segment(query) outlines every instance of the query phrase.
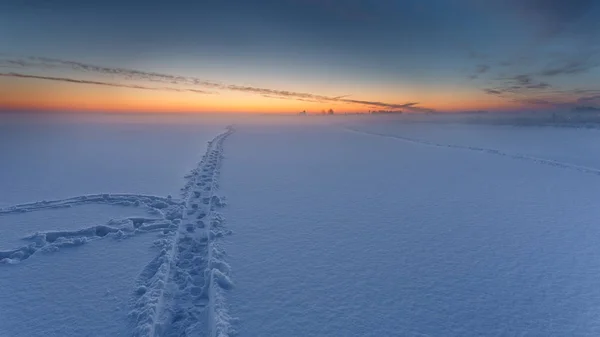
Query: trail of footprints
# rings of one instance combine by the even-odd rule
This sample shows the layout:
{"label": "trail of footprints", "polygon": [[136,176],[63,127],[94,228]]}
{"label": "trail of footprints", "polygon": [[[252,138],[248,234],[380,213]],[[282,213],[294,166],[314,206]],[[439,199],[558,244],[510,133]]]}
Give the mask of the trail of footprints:
{"label": "trail of footprints", "polygon": [[216,195],[223,141],[235,130],[229,126],[226,131],[209,142],[207,150],[198,166],[186,176],[187,182],[183,190],[183,200],[164,197],[129,194],[97,194],[52,201],[43,201],[18,205],[0,209],[0,216],[47,209],[69,207],[93,203],[101,203],[146,208],[158,218],[135,217],[113,220],[106,224],[93,226],[73,231],[48,231],[36,233],[25,238],[29,243],[14,250],[0,251],[0,263],[14,264],[31,257],[40,250],[46,252],[108,237],[120,238],[147,232],[160,232],[155,244],[161,251],[143,270],[139,276],[132,300],[132,309],[129,314],[132,322],[134,336],[203,336],[228,335],[229,317],[224,307],[222,291],[233,286],[228,276],[230,268],[223,259],[224,254],[218,246],[217,238],[231,233],[224,227],[224,218],[214,210],[225,205],[225,201]]}
{"label": "trail of footprints", "polygon": [[41,231],[27,236],[22,239],[28,243],[20,247],[10,250],[0,250],[0,264],[15,264],[31,257],[38,252],[53,252],[65,247],[77,246],[93,240],[99,239],[109,236],[117,238],[123,238],[142,233],[163,231],[164,235],[178,227],[173,225],[172,220],[181,218],[185,202],[168,197],[163,197],[134,194],[96,194],[51,201],[42,201],[16,205],[0,209],[0,216],[55,209],[66,208],[88,204],[105,204],[132,207],[145,208],[153,217],[130,217],[119,219],[112,219],[104,224],[91,226],[76,230]]}
{"label": "trail of footprints", "polygon": [[47,231],[35,233],[24,238],[29,243],[21,247],[12,250],[4,251],[0,251],[0,263],[7,264],[15,264],[21,261],[29,258],[39,251],[44,252],[54,252],[61,248],[77,246],[84,244],[90,241],[100,239],[109,236],[119,239],[142,233],[153,232],[161,232],[166,235],[171,232],[176,228],[171,221],[162,219],[135,217],[129,217],[129,218],[110,220],[107,224],[91,226],[86,228],[70,231]]}
{"label": "trail of footprints", "polygon": [[92,194],[63,199],[48,201],[45,200],[41,201],[16,205],[4,208],[0,208],[0,215],[17,214],[52,209],[68,208],[80,205],[89,204],[105,204],[121,206],[144,207],[158,214],[165,215],[162,211],[174,206],[183,205],[182,201],[174,199],[171,197],[165,197],[136,194]]}

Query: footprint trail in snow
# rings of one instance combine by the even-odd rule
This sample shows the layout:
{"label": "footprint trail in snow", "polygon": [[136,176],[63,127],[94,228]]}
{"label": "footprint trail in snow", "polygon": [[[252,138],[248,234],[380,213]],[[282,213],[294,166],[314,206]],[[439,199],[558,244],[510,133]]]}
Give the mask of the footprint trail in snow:
{"label": "footprint trail in snow", "polygon": [[158,242],[162,247],[159,256],[148,264],[138,281],[137,296],[131,315],[135,322],[134,336],[227,336],[229,328],[229,318],[223,307],[222,289],[231,288],[231,282],[228,277],[229,267],[222,259],[223,253],[218,247],[215,239],[230,233],[223,226],[223,219],[214,209],[223,206],[223,201],[215,195],[221,160],[223,141],[233,132],[231,128],[210,142],[204,158],[188,177],[188,183],[185,188],[185,204],[182,219],[176,219],[177,228],[172,236]]}
{"label": "footprint trail in snow", "polygon": [[163,197],[133,194],[93,194],[57,200],[36,202],[16,205],[0,209],[0,216],[55,209],[66,208],[89,204],[106,204],[127,207],[145,208],[154,217],[130,217],[119,219],[112,219],[104,224],[92,226],[76,230],[40,231],[22,238],[27,244],[12,250],[0,250],[0,264],[15,264],[31,257],[37,252],[48,252],[55,251],[61,248],[81,245],[87,242],[107,237],[123,238],[137,234],[160,231],[167,232],[172,231],[174,227],[171,220],[181,217],[183,210],[183,201],[176,200],[170,197]]}
{"label": "footprint trail in snow", "polygon": [[132,298],[132,309],[130,313],[134,336],[228,336],[230,332],[230,320],[225,307],[223,291],[233,286],[229,277],[229,266],[223,260],[224,252],[218,247],[218,239],[231,232],[224,227],[224,219],[215,209],[224,206],[224,201],[216,194],[223,150],[223,141],[235,131],[231,126],[208,143],[207,150],[198,166],[186,176],[187,182],[183,189],[183,199],[135,194],[97,194],[50,201],[41,201],[0,208],[0,216],[51,209],[72,207],[88,204],[105,204],[144,208],[157,217],[133,217],[111,220],[105,224],[69,231],[45,231],[35,233],[24,238],[29,243],[12,250],[0,251],[0,264],[16,264],[33,256],[39,252],[51,252],[61,248],[80,245],[89,241],[112,237],[118,239],[147,232],[157,232],[161,235],[154,243],[160,250],[159,254],[144,267],[137,281],[137,285]]}

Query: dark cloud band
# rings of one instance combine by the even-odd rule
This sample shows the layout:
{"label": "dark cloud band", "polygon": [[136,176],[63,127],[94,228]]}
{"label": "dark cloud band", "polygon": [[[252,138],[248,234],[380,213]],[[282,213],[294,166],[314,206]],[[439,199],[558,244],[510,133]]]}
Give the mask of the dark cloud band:
{"label": "dark cloud band", "polygon": [[140,85],[136,85],[126,84],[107,82],[75,79],[63,77],[59,77],[43,76],[24,74],[18,73],[0,73],[0,76],[7,77],[26,78],[35,79],[64,82],[72,83],[85,84],[105,86],[113,87],[128,88],[146,90],[164,91],[185,92],[191,92],[201,94],[213,94],[210,92],[204,91],[196,89],[185,88],[183,89],[179,88],[167,87],[151,87]]}
{"label": "dark cloud band", "polygon": [[58,69],[67,69],[81,72],[101,74],[116,77],[121,80],[132,80],[150,83],[157,83],[171,85],[167,87],[155,87],[106,82],[81,80],[69,78],[19,74],[17,73],[3,74],[3,76],[22,77],[78,83],[131,88],[149,90],[162,90],[186,92],[210,93],[199,89],[181,88],[173,87],[173,85],[190,86],[196,86],[218,90],[236,91],[261,95],[266,97],[325,103],[337,103],[362,105],[374,108],[403,109],[414,111],[433,111],[433,109],[419,107],[417,102],[410,102],[402,104],[353,99],[348,99],[348,95],[333,97],[315,94],[273,89],[222,83],[186,76],[181,76],[121,68],[103,67],[79,62],[40,57],[25,57],[17,59],[0,59],[0,66],[9,67],[34,68],[47,70]]}

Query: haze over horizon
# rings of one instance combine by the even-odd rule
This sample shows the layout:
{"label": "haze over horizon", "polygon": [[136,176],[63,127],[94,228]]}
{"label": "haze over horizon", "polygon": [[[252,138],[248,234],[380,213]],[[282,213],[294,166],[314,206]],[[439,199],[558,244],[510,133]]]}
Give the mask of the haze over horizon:
{"label": "haze over horizon", "polygon": [[417,0],[395,1],[354,0],[165,1],[132,1],[125,3],[114,0],[92,3],[69,0],[4,1],[0,6],[0,109],[189,112],[237,112],[290,113],[304,110],[314,112],[330,108],[340,112],[364,112],[370,110],[399,110],[411,112],[449,112],[474,110],[517,111],[570,109],[579,106],[600,107],[600,3],[592,0],[493,0],[483,3],[472,0]]}

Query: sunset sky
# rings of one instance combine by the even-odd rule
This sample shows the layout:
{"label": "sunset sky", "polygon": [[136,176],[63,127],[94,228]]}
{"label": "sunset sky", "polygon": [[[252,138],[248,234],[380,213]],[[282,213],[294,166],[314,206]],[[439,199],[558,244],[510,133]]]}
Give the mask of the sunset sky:
{"label": "sunset sky", "polygon": [[370,110],[400,110],[409,112],[484,110],[547,110],[600,105],[600,1],[590,0],[315,0],[107,1],[90,3],[78,0],[0,1],[0,109],[99,111],[228,112],[315,112],[331,108],[338,112],[364,112]]}

